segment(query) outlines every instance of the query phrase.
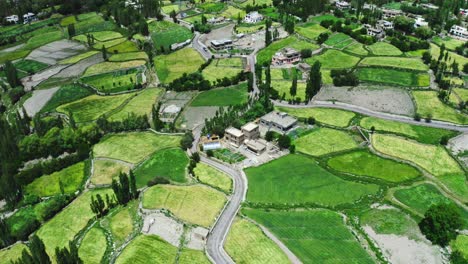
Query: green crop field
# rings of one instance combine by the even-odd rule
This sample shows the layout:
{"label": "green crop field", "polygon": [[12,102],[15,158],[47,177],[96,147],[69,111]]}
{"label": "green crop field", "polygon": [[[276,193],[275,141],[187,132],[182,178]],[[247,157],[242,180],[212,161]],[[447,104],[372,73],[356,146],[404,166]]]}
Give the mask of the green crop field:
{"label": "green crop field", "polygon": [[373,260],[361,246],[352,233],[344,223],[343,217],[339,214],[330,210],[318,209],[307,211],[273,211],[269,212],[258,210],[250,210],[244,209],[243,213],[266,227],[278,238],[304,263],[374,263]]}
{"label": "green crop field", "polygon": [[168,210],[178,218],[179,218],[190,223],[207,227],[211,226],[220,212],[227,200],[224,194],[209,187],[202,185],[181,186],[163,185],[156,185],[146,190],[143,197],[142,203],[144,208],[149,209],[159,209],[163,208]]}
{"label": "green crop field", "polygon": [[453,137],[457,135],[457,132],[441,129],[422,126],[411,125],[409,124],[370,117],[366,117],[360,120],[360,124],[362,127],[370,130],[373,126],[377,132],[378,131],[393,133],[414,139],[422,143],[431,144],[439,144],[441,139],[445,136],[446,137]]}
{"label": "green crop field", "polygon": [[249,221],[244,219],[236,218],[230,230],[224,247],[226,251],[233,259],[237,263],[250,263],[254,264],[265,263],[288,263],[289,261],[284,252],[272,241],[267,237],[259,227]]}
{"label": "green crop field", "polygon": [[237,105],[242,104],[247,102],[248,98],[247,87],[247,83],[242,83],[236,86],[225,88],[214,89],[207,91],[202,92],[196,96],[192,102],[191,101],[191,106],[195,107],[204,106],[226,106]]}
{"label": "green crop field", "polygon": [[207,13],[216,13],[220,12],[225,8],[225,4],[221,2],[209,2],[205,3],[198,5],[198,7]]}
{"label": "green crop field", "polygon": [[60,60],[60,64],[74,64],[82,60],[90,57],[99,53],[99,51],[95,51],[94,50],[90,51],[76,55],[72,57],[65,59],[61,61]]}
{"label": "green crop field", "polygon": [[198,163],[194,171],[195,175],[199,181],[203,183],[220,189],[227,193],[229,193],[232,189],[232,180],[229,176],[222,172],[210,166],[203,163]]}
{"label": "green crop field", "polygon": [[49,65],[44,63],[32,60],[22,60],[20,61],[15,63],[14,65],[17,69],[18,70],[31,74],[39,72],[49,67]]}
{"label": "green crop field", "polygon": [[381,234],[387,234],[400,235],[407,236],[413,239],[419,239],[414,235],[419,229],[417,223],[408,215],[398,209],[392,209],[370,209],[363,213],[360,217],[360,221],[362,226],[368,226],[372,228],[376,233]]}
{"label": "green crop field", "polygon": [[340,20],[343,21],[343,19],[337,17],[332,14],[323,14],[325,15],[321,15],[313,17],[309,20],[316,22],[317,23],[319,23],[325,20],[333,20],[335,22]]}
{"label": "green crop field", "polygon": [[95,44],[93,46],[94,49],[101,50],[103,47],[108,50],[113,47],[117,45],[126,41],[126,38],[122,37],[120,38],[114,39],[106,41],[100,42],[98,42]]}
{"label": "green crop field", "polygon": [[113,238],[113,242],[119,245],[124,244],[127,238],[131,235],[134,230],[134,221],[133,216],[137,214],[138,203],[137,201],[133,201],[126,205],[128,206],[123,207],[115,214],[109,217],[109,222],[108,226]]}
{"label": "green crop field", "polygon": [[305,60],[308,64],[313,65],[315,61],[320,61],[322,68],[327,69],[334,69],[353,68],[359,62],[360,58],[345,53],[337,50],[328,50],[322,54],[317,56],[313,56]]}
{"label": "green crop field", "polygon": [[103,229],[102,229],[97,226],[92,227],[85,235],[79,247],[78,254],[83,263],[100,263],[105,253],[107,247],[107,243],[106,236]]}
{"label": "green crop field", "polygon": [[[460,66],[465,64],[468,63],[468,58],[465,57],[460,55],[453,52],[448,52],[448,61],[453,62],[453,61],[457,62]],[[430,51],[433,58],[437,60],[437,59],[439,56],[440,52],[440,48],[436,45],[431,43],[430,47]]]}
{"label": "green crop field", "polygon": [[211,264],[210,260],[208,258],[205,254],[204,251],[194,250],[193,249],[183,248],[180,252],[179,258],[178,259],[178,263],[181,264]]}
{"label": "green crop field", "polygon": [[284,94],[284,97],[287,100],[299,98],[302,101],[306,100],[305,99],[306,82],[298,82],[297,85],[297,89],[295,97],[290,94],[290,90],[292,83],[291,81],[273,80],[271,83],[271,87],[278,92],[278,93],[281,99],[282,98]]}
{"label": "green crop field", "polygon": [[27,250],[29,251],[28,247],[24,244],[22,243],[18,243],[16,244],[15,244],[9,248],[0,250],[0,259],[6,263],[14,263],[20,258],[23,251],[23,250]]}
{"label": "green crop field", "polygon": [[372,55],[381,56],[398,56],[404,54],[398,48],[388,43],[382,42],[378,42],[374,44],[369,46],[368,47],[368,48],[372,54]]}
{"label": "green crop field", "polygon": [[327,161],[328,166],[338,171],[346,173],[350,173],[355,175],[372,177],[395,183],[405,181],[419,177],[421,174],[418,170],[408,165],[391,160],[382,158],[367,151],[353,151],[355,152],[348,153],[338,156],[333,157]]}
{"label": "green crop field", "polygon": [[313,117],[317,121],[324,124],[339,127],[345,127],[349,126],[350,122],[356,115],[352,112],[337,109],[325,108],[299,108],[279,107],[275,107],[276,111],[285,112],[291,115],[295,116],[299,118],[306,118]]}
{"label": "green crop field", "polygon": [[106,137],[93,147],[93,153],[94,157],[106,157],[126,161],[132,163],[138,163],[151,154],[158,150],[171,147],[178,147],[181,137],[177,136],[161,135],[150,132],[133,132],[129,133],[115,134]]}
{"label": "green crop field", "polygon": [[136,85],[142,82],[142,70],[138,69],[133,68],[133,69],[124,70],[95,75],[85,77],[81,79],[81,83],[82,82],[93,87],[97,90],[104,93],[114,93],[126,91],[134,89]]}
{"label": "green crop field", "polygon": [[349,44],[351,44],[347,41],[352,40],[349,36],[343,33],[338,33],[330,36],[324,43],[326,45],[338,48],[339,45],[344,42]]}
{"label": "green crop field", "polygon": [[179,12],[180,10],[180,5],[176,4],[172,4],[174,5],[166,5],[161,7],[162,12],[166,14],[170,14],[172,11]]}
{"label": "green crop field", "polygon": [[367,67],[358,69],[357,75],[360,81],[383,84],[410,87],[429,87],[430,83],[430,78],[428,73],[410,71],[406,71],[394,69],[378,68]]}
{"label": "green crop field", "polygon": [[[97,32],[90,32],[89,34],[94,37],[95,41],[99,43],[100,42],[104,42],[116,39],[119,39],[123,38],[122,34],[118,32],[112,31],[101,31]],[[73,37],[73,39],[82,42],[87,43],[87,34],[83,34]],[[94,48],[100,49],[103,46],[98,46]],[[106,47],[110,47],[107,44]]]}
{"label": "green crop field", "polygon": [[295,140],[294,144],[295,143],[297,151],[314,156],[320,156],[336,152],[338,152],[355,148],[358,146],[357,142],[348,134],[346,132],[338,130],[326,128],[319,128]]}
{"label": "green crop field", "polygon": [[22,48],[24,50],[31,50],[35,49],[52,42],[59,40],[63,38],[63,33],[60,29],[56,29],[56,30],[31,37]]}
{"label": "green crop field", "polygon": [[65,17],[60,21],[60,25],[63,27],[67,27],[68,25],[77,23],[76,17],[73,15],[71,16]]}
{"label": "green crop field", "polygon": [[148,61],[148,55],[144,52],[130,52],[126,53],[121,53],[112,55],[109,59],[109,61],[114,62],[119,62],[135,60],[143,60]]}
{"label": "green crop field", "polygon": [[293,48],[299,51],[303,49],[310,49],[315,50],[319,48],[319,46],[305,41],[301,40],[294,36],[290,36],[290,37],[274,42],[266,48],[260,51],[257,56],[257,63],[261,65],[270,61],[275,53],[286,47]]}
{"label": "green crop field", "polygon": [[450,122],[458,124],[468,124],[468,116],[464,114],[458,112],[454,109],[446,105],[440,101],[435,91],[413,91],[413,97],[416,103],[418,113],[425,117],[431,114],[433,119]]}
{"label": "green crop field", "polygon": [[105,96],[92,95],[71,103],[65,104],[57,107],[57,111],[61,113],[67,114],[72,113],[75,120],[78,123],[90,122],[96,120],[101,116],[110,112],[114,110],[120,106],[133,96],[132,94],[121,94],[123,95]]}
{"label": "green crop field", "polygon": [[323,27],[316,23],[308,23],[298,26],[296,26],[295,31],[300,35],[309,39],[314,40],[321,34],[321,33],[329,31],[327,29]]}
{"label": "green crop field", "polygon": [[157,56],[154,61],[157,74],[161,82],[167,84],[180,77],[185,73],[189,74],[194,72],[198,70],[200,66],[204,63],[202,56],[195,50],[191,48],[185,48],[167,55]]}
{"label": "green crop field", "polygon": [[224,59],[218,59],[212,62],[217,66],[222,67],[238,67],[243,68],[244,66],[244,62],[242,58],[226,58]]}
{"label": "green crop field", "polygon": [[214,84],[218,82],[218,80],[222,80],[224,78],[228,78],[230,79],[240,74],[244,69],[241,67],[233,67],[229,66],[227,67],[223,66],[219,66],[214,63],[212,63],[202,71],[202,74],[204,78]]}
{"label": "green crop field", "polygon": [[153,105],[155,104],[158,97],[160,97],[163,91],[162,89],[152,88],[147,88],[141,92],[130,100],[123,108],[110,116],[108,120],[114,121],[123,120],[128,117],[132,113],[138,116],[142,115],[146,115],[149,117],[151,113]]}
{"label": "green crop field", "polygon": [[368,50],[364,48],[364,45],[356,42],[356,43],[353,44],[346,47],[344,50],[345,51],[358,55],[363,56],[367,56],[369,52],[368,51]]}
{"label": "green crop field", "polygon": [[394,57],[366,57],[360,62],[359,66],[366,66],[383,67],[398,68],[411,70],[422,71],[428,71],[428,66],[423,63],[421,59],[417,58]]}
{"label": "green crop field", "polygon": [[90,89],[82,87],[78,85],[65,85],[60,87],[57,91],[41,110],[41,112],[51,112],[61,105],[69,103],[86,97],[93,94],[93,91]]}
{"label": "green crop field", "polygon": [[117,178],[120,172],[128,173],[130,169],[128,166],[119,163],[114,161],[108,160],[94,160],[94,164],[93,169],[94,169],[93,174],[91,178],[91,183],[98,185],[111,184],[113,178]]}
{"label": "green crop field", "polygon": [[458,235],[455,241],[452,241],[451,244],[452,249],[455,249],[459,251],[463,255],[465,259],[468,259],[468,236],[466,235]]}
{"label": "green crop field", "polygon": [[33,182],[26,186],[25,190],[27,194],[36,195],[40,197],[50,196],[57,195],[61,193],[60,185],[60,181],[63,187],[65,193],[69,194],[74,192],[79,189],[84,182],[84,177],[88,174],[85,170],[85,162],[81,162],[66,168],[60,171],[52,173],[51,175],[45,175],[35,179]]}
{"label": "green crop field", "polygon": [[154,154],[149,159],[145,161],[134,170],[137,184],[136,186],[140,188],[144,186],[151,180],[155,178],[156,176],[163,177],[171,181],[182,183],[187,182],[186,173],[186,168],[188,164],[189,160],[185,152],[178,148],[176,149],[166,149],[158,151]]}
{"label": "green crop field", "polygon": [[91,67],[87,68],[83,76],[88,76],[92,75],[99,74],[121,70],[132,68],[135,68],[143,65],[147,62],[143,60],[131,60],[133,61],[115,62],[104,62],[90,66]]}
{"label": "green crop field", "polygon": [[12,61],[26,57],[30,52],[30,50],[16,50],[18,51],[6,52],[0,52],[0,63],[2,64],[9,60],[10,61]]}
{"label": "green crop field", "polygon": [[113,194],[111,189],[102,189],[98,190],[85,192],[76,199],[68,206],[46,223],[38,230],[37,234],[43,241],[46,247],[47,253],[51,256],[55,256],[55,248],[64,246],[75,237],[75,235],[87,225],[89,220],[95,216],[91,209],[90,204],[92,195],[101,194],[101,196],[107,194],[111,195]]}
{"label": "green crop field", "polygon": [[[125,40],[125,41],[118,44],[114,46],[107,48],[107,51],[112,54],[127,53],[134,53],[139,51],[139,49],[136,43],[133,42],[128,40]],[[136,61],[139,58],[135,58]]]}
{"label": "green crop field", "polygon": [[149,24],[149,28],[153,42],[155,46],[158,50],[163,46],[165,50],[170,50],[171,45],[176,43],[180,43],[190,39],[193,37],[193,33],[187,28],[183,26],[167,21],[154,21]]}
{"label": "green crop field", "polygon": [[132,240],[124,249],[117,259],[115,263],[118,264],[147,264],[149,259],[153,263],[174,263],[175,261],[178,249],[170,244],[164,241],[160,238],[154,235],[140,235]]}
{"label": "green crop field", "polygon": [[452,38],[447,36],[447,37],[442,38],[438,36],[436,36],[432,38],[432,42],[433,42],[440,46],[443,44],[444,44],[447,49],[452,50],[454,51],[456,48],[464,44],[465,43],[461,40]]}
{"label": "green crop field", "polygon": [[236,20],[239,16],[242,18],[244,18],[246,14],[247,13],[243,10],[242,10],[230,5],[228,5],[228,7],[219,15],[229,19]]}
{"label": "green crop field", "polygon": [[301,155],[289,155],[257,167],[249,168],[245,170],[248,178],[249,186],[247,194],[247,200],[251,202],[258,203],[291,204],[312,203],[327,206],[334,206],[342,204],[349,204],[358,200],[364,196],[376,194],[379,190],[379,186],[372,184],[364,184],[343,180],[320,167],[314,159]]}

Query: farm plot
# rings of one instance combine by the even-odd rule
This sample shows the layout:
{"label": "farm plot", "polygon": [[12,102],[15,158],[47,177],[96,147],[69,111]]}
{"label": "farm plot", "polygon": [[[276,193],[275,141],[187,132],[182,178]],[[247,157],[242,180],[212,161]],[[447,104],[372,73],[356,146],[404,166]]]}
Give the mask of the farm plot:
{"label": "farm plot", "polygon": [[92,211],[89,205],[91,201],[91,196],[98,194],[104,196],[107,194],[112,195],[112,189],[102,189],[98,190],[85,192],[76,199],[67,207],[45,224],[38,230],[37,234],[43,241],[46,247],[47,253],[51,256],[55,256],[55,247],[62,247],[72,240],[79,231],[82,230],[95,215]]}
{"label": "farm plot", "polygon": [[139,67],[147,63],[143,60],[131,60],[133,61],[117,62],[104,62],[97,64],[91,66],[85,71],[84,76],[88,76],[93,75],[105,73],[109,72],[113,72],[119,70],[134,68]]}
{"label": "farm plot", "polygon": [[364,48],[364,45],[356,42],[348,46],[344,49],[344,51],[355,54],[361,56],[367,56],[369,52],[368,51],[368,50]]}
{"label": "farm plot", "polygon": [[130,133],[126,133],[111,135],[104,138],[93,148],[93,153],[94,157],[106,157],[108,158],[126,161],[134,164],[139,162],[154,152],[161,149],[179,146],[180,136],[161,135],[149,132],[134,132]]}
{"label": "farm plot", "polygon": [[228,5],[228,7],[219,15],[234,20],[236,20],[239,16],[242,18],[244,18],[246,14],[247,13],[243,10],[230,5]]}
{"label": "farm plot", "polygon": [[122,70],[118,71],[95,75],[85,77],[81,78],[81,82],[82,82],[93,87],[97,90],[104,93],[114,93],[121,92],[133,89],[139,84],[141,84],[143,80],[142,76],[143,74],[142,69],[133,68],[133,69]]}
{"label": "farm plot", "polygon": [[36,178],[33,182],[26,186],[25,190],[27,194],[36,195],[40,197],[50,196],[57,195],[61,193],[61,189],[60,185],[62,185],[64,192],[68,194],[73,193],[80,188],[84,181],[85,177],[87,174],[85,171],[85,162],[81,162],[54,173]]}
{"label": "farm plot", "polygon": [[290,37],[274,42],[266,48],[260,51],[257,56],[257,62],[261,65],[270,61],[276,52],[282,49],[287,47],[297,49],[295,50],[310,49],[315,50],[319,48],[319,46],[315,44],[301,40],[294,36],[290,36]]}
{"label": "farm plot", "polygon": [[94,50],[86,52],[74,56],[63,60],[58,63],[60,64],[74,64],[80,61],[90,57],[99,53],[99,51],[95,51]]}
{"label": "farm plot", "polygon": [[201,185],[183,186],[161,185],[156,185],[146,190],[143,197],[142,203],[144,208],[149,209],[159,209],[163,208],[168,210],[178,218],[193,224],[208,227],[212,225],[227,200],[224,194],[209,187]]}
{"label": "farm plot", "polygon": [[25,250],[29,251],[28,247],[25,244],[21,243],[17,243],[7,249],[4,249],[0,250],[0,259],[6,263],[14,263],[21,257],[23,250]]}
{"label": "farm plot", "polygon": [[[60,61],[67,58],[72,57],[76,55],[86,51],[86,47],[80,43],[68,40],[60,40],[56,41],[43,45],[43,44],[36,49],[31,52],[27,57],[27,59],[32,60],[38,61],[46,64],[53,65],[57,64]],[[38,36],[42,38],[42,35]]]}
{"label": "farm plot", "polygon": [[230,230],[224,247],[226,251],[233,259],[237,263],[266,263],[290,263],[284,252],[272,241],[267,237],[259,227],[247,220],[239,218],[236,218]]}
{"label": "farm plot", "polygon": [[302,80],[302,72],[296,68],[274,68],[272,69],[271,70],[271,78],[274,80],[285,80],[292,81],[295,76],[297,80]]}
{"label": "farm plot", "polygon": [[369,46],[368,47],[368,48],[372,54],[372,55],[379,56],[399,56],[403,54],[398,48],[388,43],[382,42],[378,42]]}
{"label": "farm plot", "polygon": [[186,173],[186,168],[188,164],[189,160],[185,152],[178,148],[176,149],[167,149],[158,151],[151,157],[136,168],[134,172],[136,179],[137,187],[140,188],[146,185],[149,181],[153,179],[157,176],[165,178],[171,181],[182,183],[187,182]]}
{"label": "farm plot", "polygon": [[327,162],[328,166],[340,172],[349,173],[360,176],[365,176],[380,179],[394,183],[402,182],[420,177],[422,175],[418,170],[411,166],[388,159],[382,158],[367,151],[356,151],[352,152],[330,158]]}
{"label": "farm plot", "polygon": [[226,88],[214,89],[207,91],[205,91],[197,95],[191,103],[191,107],[212,106],[224,106],[239,105],[247,102],[248,98],[247,87],[247,83],[242,83],[236,86]]}
{"label": "farm plot", "polygon": [[250,210],[244,209],[243,213],[263,225],[271,231],[304,263],[375,263],[368,254],[361,246],[349,229],[344,223],[343,217],[339,214],[330,210],[318,209],[307,211],[290,211],[286,212],[278,211],[273,211],[269,212],[258,210]]}
{"label": "farm plot", "polygon": [[329,31],[327,29],[323,27],[316,23],[306,23],[306,24],[298,26],[296,26],[295,31],[300,35],[309,39],[314,40],[321,34],[321,33]]}
{"label": "farm plot", "polygon": [[138,201],[132,201],[126,206],[120,208],[118,212],[110,216],[105,220],[104,219],[103,224],[111,233],[115,244],[120,245],[124,244],[127,238],[133,233],[134,229],[134,216],[136,219],[138,205]]}
{"label": "farm plot", "polygon": [[114,62],[119,62],[135,60],[143,60],[148,61],[148,54],[147,56],[146,52],[128,52],[126,53],[121,53],[112,55],[109,59],[109,61]]}
{"label": "farm plot", "polygon": [[[87,33],[90,35],[97,41],[100,42],[104,42],[109,41],[114,39],[118,39],[123,37],[121,33],[114,31],[99,31],[97,32],[93,32]],[[74,37],[73,38],[73,39],[81,42],[87,42],[87,34],[82,34]]]}
{"label": "farm plot", "polygon": [[17,51],[7,52],[0,52],[0,63],[3,64],[7,61],[12,61],[26,57],[30,52],[30,50],[15,50]]}
{"label": "farm plot", "polygon": [[413,96],[416,103],[417,108],[417,112],[424,117],[431,115],[433,119],[450,122],[458,124],[468,124],[468,116],[464,114],[458,112],[454,109],[446,105],[440,101],[435,91],[413,91]]}
{"label": "farm plot", "polygon": [[97,226],[92,227],[85,235],[79,247],[78,254],[83,263],[101,263],[101,261],[104,256],[105,252],[107,248],[107,242],[104,230]]}
{"label": "farm plot", "polygon": [[279,159],[258,167],[245,169],[248,178],[249,186],[247,194],[247,201],[255,203],[278,204],[282,205],[289,204],[315,204],[325,206],[334,206],[346,204],[351,204],[366,196],[375,195],[379,190],[379,186],[374,184],[364,184],[343,180],[320,167],[315,160],[301,155],[289,155]]}
{"label": "farm plot", "polygon": [[429,144],[439,144],[441,139],[444,137],[448,137],[450,138],[456,136],[458,132],[452,131],[422,126],[411,125],[409,124],[381,119],[373,117],[365,117],[359,122],[362,127],[370,130],[373,126],[376,131],[393,133],[414,139],[422,143]]}
{"label": "farm plot", "polygon": [[205,3],[199,4],[198,7],[207,13],[216,13],[220,12],[225,8],[225,4],[221,2],[207,2]]}
{"label": "farm plot", "polygon": [[57,107],[57,111],[68,115],[72,113],[75,120],[78,123],[90,122],[96,120],[101,116],[106,114],[114,110],[120,106],[133,96],[132,94],[121,94],[123,95],[108,96],[104,96],[92,95],[76,101]]}
{"label": "farm plot", "polygon": [[175,261],[178,249],[154,235],[140,235],[132,240],[124,249],[117,259],[115,263],[118,264],[147,264],[149,259],[154,263],[172,263]]}
{"label": "farm plot", "polygon": [[111,21],[105,21],[103,17],[94,12],[90,12],[92,13],[82,14],[78,15],[78,20],[79,22],[75,24],[76,34],[81,34],[93,32],[106,31],[111,31],[116,29],[118,27]]}
{"label": "farm plot", "polygon": [[217,83],[221,83],[223,78],[227,78],[230,79],[235,77],[239,75],[244,69],[241,67],[225,66],[221,66],[214,64],[216,63],[212,63],[202,71],[202,74],[205,79],[209,81],[213,84]]}
{"label": "farm plot", "polygon": [[53,31],[34,36],[29,39],[23,47],[22,49],[27,50],[33,50],[43,46],[52,42],[57,41],[63,38],[63,32],[59,29],[58,28]]}
{"label": "farm plot", "polygon": [[114,121],[123,120],[129,116],[130,114],[134,114],[138,116],[145,115],[150,116],[153,106],[156,102],[157,98],[160,97],[163,91],[162,89],[152,88],[147,88],[140,93],[134,97],[120,110],[109,117],[109,120]]}
{"label": "farm plot", "polygon": [[321,64],[322,68],[327,69],[334,69],[353,68],[359,62],[360,58],[353,56],[337,50],[327,50],[326,52],[320,55],[311,57],[305,60],[308,64],[313,65],[318,60]]}
{"label": "farm plot", "polygon": [[32,60],[21,60],[21,61],[14,63],[14,65],[16,68],[16,69],[24,72],[29,74],[33,74],[41,71],[49,67],[49,65],[44,63]]}
{"label": "farm plot", "polygon": [[91,183],[96,185],[100,185],[111,184],[113,178],[117,178],[121,172],[125,173],[129,173],[130,168],[123,164],[114,161],[108,160],[99,160],[99,159],[94,161],[94,169],[93,174],[91,178]]}
{"label": "farm plot", "polygon": [[[448,61],[453,62],[453,61],[458,63],[459,65],[463,65],[467,63],[468,63],[468,58],[462,56],[453,52],[448,52]],[[430,52],[433,58],[436,59],[439,57],[440,53],[440,47],[439,47],[436,45],[431,43],[430,46]]]}
{"label": "farm plot", "polygon": [[359,80],[366,82],[374,83],[378,83],[388,85],[392,85],[410,87],[429,87],[430,83],[430,78],[428,73],[419,72],[411,71],[405,71],[401,70],[393,69],[367,67],[358,69],[357,74]]}
{"label": "farm plot", "polygon": [[320,156],[336,152],[338,152],[355,148],[358,146],[357,142],[348,134],[345,132],[333,129],[327,128],[319,128],[306,135],[299,138],[294,141],[297,151],[314,156]]}
{"label": "farm plot", "polygon": [[214,151],[214,157],[218,159],[231,164],[233,163],[237,163],[242,161],[245,160],[246,157],[239,153],[233,152],[228,149],[219,149]]}
{"label": "farm plot", "polygon": [[329,37],[324,43],[325,44],[332,47],[339,49],[343,48],[349,45],[353,42],[353,39],[347,35],[343,33],[338,33]]}
{"label": "farm plot", "polygon": [[100,42],[98,42],[95,44],[93,46],[94,49],[101,50],[103,47],[108,50],[110,48],[122,43],[126,41],[126,38],[122,37],[123,38],[119,38],[106,41]]}
{"label": "farm plot", "polygon": [[366,57],[360,62],[359,66],[384,67],[397,68],[420,71],[428,71],[428,66],[423,63],[421,59],[417,58],[393,57]]}
{"label": "farm plot", "polygon": [[272,79],[271,86],[272,88],[278,92],[280,98],[284,98],[286,100],[298,99],[302,101],[306,100],[305,99],[306,82],[298,82],[297,85],[296,95],[295,96],[291,95],[290,90],[292,83],[291,81],[273,80]]}
{"label": "farm plot", "polygon": [[93,94],[92,89],[84,88],[78,85],[66,85],[59,88],[41,110],[40,112],[50,112],[54,110],[61,105],[69,103],[83,98]]}
{"label": "farm plot", "polygon": [[361,225],[371,227],[376,233],[383,234],[388,234],[401,235],[408,236],[413,239],[420,239],[418,232],[419,228],[417,224],[413,219],[403,212],[398,209],[394,208],[382,209],[378,208],[374,208],[366,211],[360,217]]}
{"label": "farm plot", "polygon": [[107,48],[107,50],[108,52],[113,54],[126,53],[132,53],[140,51],[136,43],[133,42],[128,40],[125,40],[125,41],[118,44],[114,46]]}
{"label": "farm plot", "polygon": [[276,111],[285,112],[289,114],[297,117],[301,119],[306,119],[312,117],[318,122],[324,124],[343,128],[348,127],[351,121],[355,117],[355,113],[338,109],[324,108],[299,108],[279,107],[275,107]]}
{"label": "farm plot", "polygon": [[443,44],[444,44],[446,48],[450,50],[455,51],[456,48],[464,44],[465,43],[461,40],[455,39],[447,36],[447,37],[442,38],[438,36],[436,36],[431,39],[432,41],[433,42],[439,46],[440,46]]}
{"label": "farm plot", "polygon": [[167,84],[180,77],[185,73],[189,74],[197,71],[204,61],[200,54],[195,50],[191,48],[184,48],[173,53],[166,55],[157,56],[154,61],[157,74],[161,82]]}
{"label": "farm plot", "polygon": [[191,249],[183,248],[180,253],[178,260],[178,264],[208,264],[212,263],[210,261],[205,254],[204,251],[193,250]]}
{"label": "farm plot", "polygon": [[231,192],[232,186],[232,182],[231,178],[224,173],[210,166],[203,163],[198,163],[195,169],[194,168],[194,173],[197,179],[201,182],[219,189],[227,193]]}
{"label": "farm plot", "polygon": [[158,49],[164,48],[164,50],[171,50],[171,44],[181,43],[191,39],[193,37],[193,33],[187,28],[183,26],[167,21],[154,21],[148,24],[149,28],[154,45]]}

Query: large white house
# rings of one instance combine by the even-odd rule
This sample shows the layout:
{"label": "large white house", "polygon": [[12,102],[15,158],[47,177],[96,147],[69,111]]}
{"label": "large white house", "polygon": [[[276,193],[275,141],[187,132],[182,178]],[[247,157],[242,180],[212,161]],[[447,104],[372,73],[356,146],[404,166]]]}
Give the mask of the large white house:
{"label": "large white house", "polygon": [[28,12],[28,13],[23,15],[23,19],[24,23],[25,24],[29,23],[33,21],[36,21],[37,19],[34,13]]}
{"label": "large white house", "polygon": [[7,22],[12,23],[17,23],[19,21],[19,17],[16,15],[10,15],[12,16],[7,16],[6,19]]}
{"label": "large white house", "polygon": [[461,39],[465,41],[468,41],[468,33],[467,28],[461,26],[455,25],[454,24],[450,30],[450,34],[455,37]]}
{"label": "large white house", "polygon": [[416,28],[422,27],[426,27],[430,24],[422,17],[417,17],[415,21],[414,26]]}
{"label": "large white house", "polygon": [[262,15],[256,11],[255,11],[247,14],[244,19],[244,22],[253,24],[256,23],[261,22],[263,19],[264,18],[263,15]]}
{"label": "large white house", "polygon": [[342,10],[345,9],[349,9],[351,7],[350,3],[349,3],[345,1],[336,1],[335,4],[337,8]]}

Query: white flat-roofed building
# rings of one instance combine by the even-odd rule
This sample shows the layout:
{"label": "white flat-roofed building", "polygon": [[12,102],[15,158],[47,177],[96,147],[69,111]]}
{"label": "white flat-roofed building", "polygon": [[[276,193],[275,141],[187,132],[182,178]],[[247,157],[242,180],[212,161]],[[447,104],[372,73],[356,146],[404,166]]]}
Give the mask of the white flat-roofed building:
{"label": "white flat-roofed building", "polygon": [[251,122],[241,127],[241,130],[244,135],[246,140],[252,140],[257,139],[260,137],[260,133],[259,126],[256,124],[252,122]]}
{"label": "white flat-roofed building", "polygon": [[429,24],[424,18],[419,16],[419,17],[416,18],[414,25],[415,28],[424,27],[430,26],[429,25]]}
{"label": "white flat-roofed building", "polygon": [[455,25],[450,29],[450,35],[451,35],[462,40],[467,41],[468,41],[468,33],[467,28],[461,26]]}
{"label": "white flat-roofed building", "polygon": [[28,12],[28,13],[23,15],[23,18],[24,24],[29,23],[33,21],[37,20],[37,19],[34,13]]}
{"label": "white flat-roofed building", "polygon": [[337,1],[336,0],[335,5],[338,9],[344,10],[342,9],[349,9],[351,7],[350,3],[349,3],[345,1]]}
{"label": "white flat-roofed building", "polygon": [[211,43],[211,47],[215,50],[219,50],[232,49],[233,45],[233,41],[229,39],[224,39],[222,40],[213,40],[209,43]]}
{"label": "white flat-roofed building", "polygon": [[245,137],[245,136],[242,131],[236,128],[232,127],[231,127],[225,130],[225,140],[230,143],[237,147],[239,147],[244,143]]}
{"label": "white flat-roofed building", "polygon": [[287,114],[286,113],[273,111],[263,116],[260,120],[260,124],[261,124],[269,129],[267,130],[274,130],[284,134],[288,132],[294,128],[297,124],[297,119]]}
{"label": "white flat-roofed building", "polygon": [[393,22],[392,22],[385,20],[380,20],[379,19],[378,24],[382,29],[388,30],[389,29],[393,29],[394,27],[394,26]]}
{"label": "white flat-roofed building", "polygon": [[256,11],[255,11],[247,14],[244,18],[244,22],[247,23],[253,24],[261,22],[263,19],[264,18],[263,15],[262,15]]}

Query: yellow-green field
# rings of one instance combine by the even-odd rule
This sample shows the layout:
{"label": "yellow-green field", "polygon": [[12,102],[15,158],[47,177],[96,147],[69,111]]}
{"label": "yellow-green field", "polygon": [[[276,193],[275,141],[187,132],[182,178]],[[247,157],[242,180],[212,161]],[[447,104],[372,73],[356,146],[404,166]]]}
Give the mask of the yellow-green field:
{"label": "yellow-green field", "polygon": [[124,120],[126,118],[132,113],[138,116],[146,115],[149,119],[153,105],[155,104],[158,97],[162,94],[163,90],[156,88],[147,88],[140,93],[129,101],[123,108],[109,117],[109,120],[114,121]]}
{"label": "yellow-green field", "polygon": [[7,249],[4,249],[0,250],[0,260],[4,261],[4,263],[13,263],[17,261],[21,256],[21,252],[22,254],[23,250],[27,250],[29,251],[27,246],[25,244],[21,243],[18,243],[12,246]]}
{"label": "yellow-green field", "polygon": [[134,239],[126,246],[122,252],[118,257],[115,263],[118,264],[147,264],[149,259],[153,263],[174,263],[177,253],[177,248],[168,243],[164,241],[160,238],[154,235],[140,235]]}
{"label": "yellow-green field", "polygon": [[349,126],[350,121],[355,117],[355,114],[352,112],[336,109],[326,108],[300,108],[278,107],[274,108],[279,111],[284,112],[297,117],[307,119],[305,118],[313,117],[317,121],[324,124],[343,128]]}
{"label": "yellow-green field", "polygon": [[91,183],[98,185],[110,184],[112,183],[112,179],[118,177],[120,172],[128,173],[130,169],[129,167],[120,163],[114,161],[106,160],[94,160],[94,169],[93,174],[91,178]]}
{"label": "yellow-green field", "polygon": [[210,166],[203,163],[198,163],[195,169],[194,168],[195,175],[198,179],[201,182],[220,189],[226,192],[230,192],[232,188],[232,180],[224,173]]}
{"label": "yellow-green field", "polygon": [[319,128],[306,135],[299,138],[294,142],[296,146],[296,150],[300,152],[314,156],[320,156],[336,152],[338,152],[355,148],[359,145],[357,143],[348,133],[338,130],[326,128]]}
{"label": "yellow-green field", "polygon": [[431,114],[433,119],[450,122],[458,124],[468,124],[468,116],[459,112],[440,101],[435,91],[413,91],[413,96],[416,103],[417,111],[424,118]]}
{"label": "yellow-green field", "polygon": [[185,73],[189,74],[197,71],[200,66],[204,63],[204,61],[200,54],[195,50],[191,48],[184,48],[167,55],[157,56],[154,60],[156,71],[159,78],[162,83],[169,83],[176,79],[180,77]]}
{"label": "yellow-green field", "polygon": [[83,76],[87,76],[99,74],[104,73],[111,72],[119,70],[133,68],[141,66],[146,64],[146,60],[131,60],[133,61],[113,62],[104,62],[97,64],[91,66],[87,68]]}

